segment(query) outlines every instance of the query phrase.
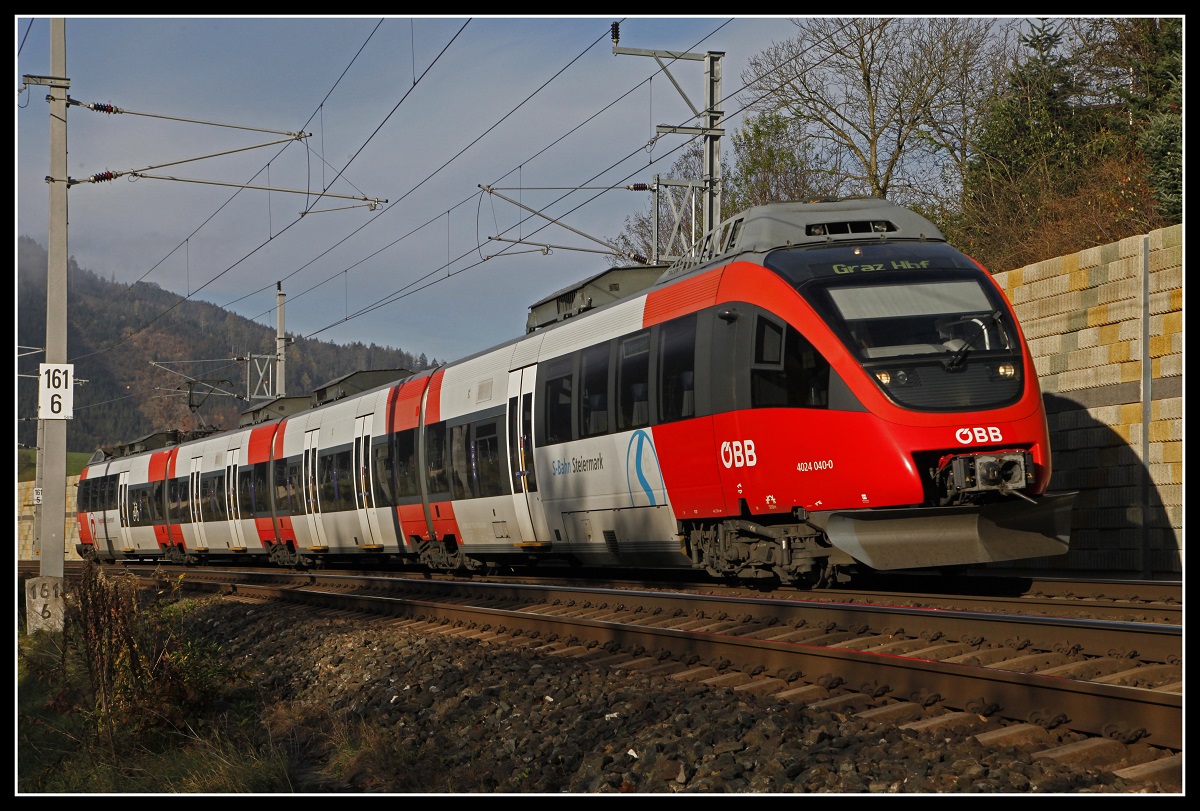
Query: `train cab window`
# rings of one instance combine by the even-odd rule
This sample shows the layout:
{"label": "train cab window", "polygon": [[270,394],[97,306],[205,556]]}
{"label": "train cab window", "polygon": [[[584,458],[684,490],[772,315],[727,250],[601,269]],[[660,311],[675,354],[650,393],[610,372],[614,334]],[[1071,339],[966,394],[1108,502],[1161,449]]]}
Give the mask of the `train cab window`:
{"label": "train cab window", "polygon": [[759,316],[756,323],[754,354],[754,363],[750,372],[752,408],[782,407],[827,408],[828,402],[830,367],[828,362],[795,327],[781,324],[764,316]]}
{"label": "train cab window", "polygon": [[665,323],[660,327],[658,372],[659,382],[659,422],[667,422],[695,416],[695,369],[697,316],[692,314]]}
{"label": "train cab window", "polygon": [[584,437],[603,435],[609,432],[608,388],[610,344],[605,343],[585,349],[581,354],[580,385],[582,394],[579,399],[580,411],[580,435]]}
{"label": "train cab window", "polygon": [[546,365],[543,387],[544,418],[546,443],[551,444],[567,441],[573,439],[572,422],[572,407],[574,399],[573,384],[573,357],[569,356],[551,362]]}
{"label": "train cab window", "polygon": [[648,425],[650,420],[649,401],[649,365],[650,333],[648,329],[618,340],[617,399],[617,429],[623,431]]}

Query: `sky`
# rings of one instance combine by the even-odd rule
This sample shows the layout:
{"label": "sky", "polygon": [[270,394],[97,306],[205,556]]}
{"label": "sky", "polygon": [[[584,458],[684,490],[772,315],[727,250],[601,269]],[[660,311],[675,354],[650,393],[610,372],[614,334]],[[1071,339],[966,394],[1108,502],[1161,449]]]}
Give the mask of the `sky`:
{"label": "sky", "polygon": [[[286,295],[285,330],[293,335],[344,344],[361,340],[449,362],[521,336],[532,303],[610,267],[602,244],[621,233],[627,217],[650,208],[650,194],[623,188],[667,176],[689,137],[656,134],[656,126],[696,126],[691,105],[704,108],[704,61],[681,60],[667,64],[679,90],[651,56],[613,54],[611,23],[620,19],[620,47],[693,53],[721,52],[724,127],[732,133],[742,120],[742,72],[749,58],[795,35],[794,25],[780,17],[607,17],[65,17],[68,96],[80,104],[111,105],[125,112],[113,115],[74,105],[67,108],[68,176],[76,181],[113,171],[112,181],[75,183],[68,191],[68,255],[81,266],[117,283],[151,282],[182,297],[207,301],[275,329],[277,284]],[[25,85],[22,77],[50,74],[50,17],[16,16],[15,231],[46,247],[49,221],[49,108],[44,85]],[[273,351],[273,346],[230,348],[232,354]],[[721,140],[722,155],[733,154],[729,136]]]}

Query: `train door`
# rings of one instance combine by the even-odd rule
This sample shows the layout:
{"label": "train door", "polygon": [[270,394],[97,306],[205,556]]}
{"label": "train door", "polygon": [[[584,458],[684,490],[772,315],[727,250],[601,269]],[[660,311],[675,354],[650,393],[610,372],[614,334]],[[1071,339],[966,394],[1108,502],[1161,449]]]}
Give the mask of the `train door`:
{"label": "train door", "polygon": [[374,507],[373,490],[373,474],[371,462],[371,426],[373,415],[356,417],[355,430],[352,448],[352,468],[355,472],[354,479],[355,506],[359,519],[360,530],[362,535],[361,546],[371,546],[379,544],[380,532],[378,515]]}
{"label": "train door", "polygon": [[321,519],[318,495],[318,472],[317,457],[319,429],[306,431],[304,439],[304,451],[302,457],[302,473],[306,519],[309,531],[309,536],[317,547],[327,547],[326,533]]}
{"label": "train door", "polygon": [[533,449],[533,395],[536,377],[536,364],[510,372],[508,407],[508,436],[510,465],[519,536],[522,540],[546,542],[550,540],[542,509],[535,471]]}
{"label": "train door", "polygon": [[189,470],[189,484],[192,496],[190,500],[190,516],[195,535],[195,546],[206,549],[208,545],[206,537],[202,506],[201,476],[203,457],[199,456],[191,458]]}
{"label": "train door", "polygon": [[129,494],[129,470],[120,472],[118,482],[118,496],[119,528],[118,532],[119,546],[123,550],[132,548],[132,541],[130,535]]}
{"label": "train door", "polygon": [[[226,472],[226,485],[227,511],[230,530],[231,548],[245,549],[245,543],[239,494],[238,479],[238,473],[241,455],[241,448],[234,448],[227,451]],[[252,506],[246,505],[248,509]]]}

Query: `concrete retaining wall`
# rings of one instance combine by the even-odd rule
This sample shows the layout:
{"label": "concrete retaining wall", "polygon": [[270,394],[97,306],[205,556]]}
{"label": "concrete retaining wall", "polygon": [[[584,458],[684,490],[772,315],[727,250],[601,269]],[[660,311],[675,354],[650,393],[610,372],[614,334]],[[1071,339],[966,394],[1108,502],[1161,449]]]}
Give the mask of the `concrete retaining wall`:
{"label": "concrete retaining wall", "polygon": [[1043,562],[1062,569],[1132,576],[1180,576],[1182,571],[1183,496],[1183,227],[1179,225],[995,275],[1017,312],[1034,357],[1050,422],[1053,457],[1052,489],[1081,491],[1073,516],[1072,550],[1061,560]]}

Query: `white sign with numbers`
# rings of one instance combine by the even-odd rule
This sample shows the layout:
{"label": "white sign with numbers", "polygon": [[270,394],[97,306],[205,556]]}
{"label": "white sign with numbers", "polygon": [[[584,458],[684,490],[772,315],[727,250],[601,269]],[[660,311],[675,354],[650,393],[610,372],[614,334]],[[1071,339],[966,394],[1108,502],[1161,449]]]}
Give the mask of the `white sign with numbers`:
{"label": "white sign with numbers", "polygon": [[42,363],[39,372],[39,395],[38,418],[43,420],[50,419],[73,419],[73,364],[48,364]]}

